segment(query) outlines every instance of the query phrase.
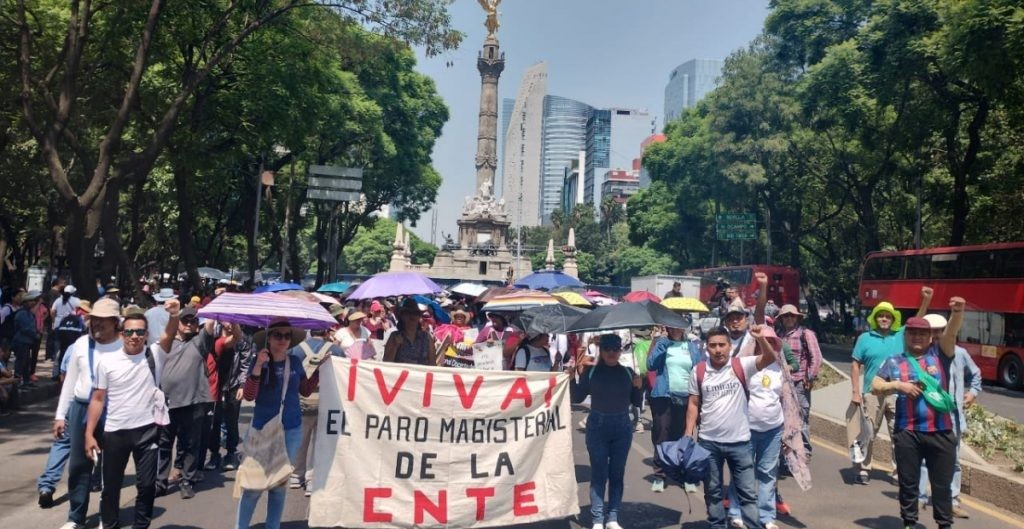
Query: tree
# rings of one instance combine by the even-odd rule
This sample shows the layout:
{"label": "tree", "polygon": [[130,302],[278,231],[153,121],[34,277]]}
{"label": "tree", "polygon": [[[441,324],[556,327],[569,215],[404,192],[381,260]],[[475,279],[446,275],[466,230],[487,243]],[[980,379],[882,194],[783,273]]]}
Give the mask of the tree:
{"label": "tree", "polygon": [[[356,235],[343,251],[343,270],[348,273],[371,275],[388,270],[393,249],[392,245],[395,237],[397,223],[389,219],[377,217],[369,228],[358,230]],[[438,248],[424,241],[414,234],[410,233],[410,243],[412,247],[412,260],[414,264],[431,264]]]}
{"label": "tree", "polygon": [[[20,124],[30,131],[67,215],[69,254],[73,276],[87,296],[93,295],[94,249],[102,232],[111,251],[122,255],[117,229],[117,191],[147,177],[176,129],[179,117],[202,83],[224,74],[223,70],[246,40],[287,13],[298,8],[337,13],[394,37],[425,46],[429,54],[456,46],[462,35],[450,28],[446,0],[378,0],[324,3],[296,0],[250,3],[223,2],[166,2],[96,4],[73,0],[68,8],[60,8],[54,0],[20,0],[4,9],[3,17],[15,20],[20,88]],[[154,70],[175,82],[152,85]],[[171,97],[152,97],[162,91]]]}

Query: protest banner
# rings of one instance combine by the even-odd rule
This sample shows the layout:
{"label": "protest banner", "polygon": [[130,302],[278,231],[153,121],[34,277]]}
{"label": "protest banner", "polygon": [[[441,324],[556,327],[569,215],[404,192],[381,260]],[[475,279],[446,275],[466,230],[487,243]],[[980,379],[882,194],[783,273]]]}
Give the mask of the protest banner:
{"label": "protest banner", "polygon": [[567,375],[560,373],[499,372],[359,361],[334,357],[320,369],[320,405],[315,448],[314,483],[309,516],[309,527],[492,527],[571,517],[579,512],[573,459]]}
{"label": "protest banner", "polygon": [[473,345],[473,359],[475,368],[483,370],[503,370],[503,342],[497,341],[492,344],[485,343],[480,343]]}

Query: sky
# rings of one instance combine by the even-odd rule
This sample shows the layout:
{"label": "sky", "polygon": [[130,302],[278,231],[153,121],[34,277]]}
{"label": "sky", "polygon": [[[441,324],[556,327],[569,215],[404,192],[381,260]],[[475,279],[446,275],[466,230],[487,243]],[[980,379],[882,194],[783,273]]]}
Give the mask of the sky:
{"label": "sky", "polygon": [[[498,39],[507,62],[499,83],[499,132],[500,136],[500,100],[515,97],[525,69],[540,61],[548,62],[548,93],[574,99],[601,108],[614,107],[647,109],[656,120],[659,132],[662,126],[664,90],[670,72],[680,64],[694,58],[725,59],[733,50],[744,47],[761,32],[769,0],[504,0],[498,7],[500,24]],[[455,233],[464,198],[475,191],[475,157],[480,88],[476,57],[486,35],[485,14],[477,0],[456,0],[450,8],[453,26],[467,35],[457,50],[427,59],[419,49],[417,70],[433,79],[451,114],[432,153],[433,165],[444,178],[434,206],[438,210],[436,243],[444,241],[440,233]],[[412,231],[429,242],[432,211],[424,213]]]}

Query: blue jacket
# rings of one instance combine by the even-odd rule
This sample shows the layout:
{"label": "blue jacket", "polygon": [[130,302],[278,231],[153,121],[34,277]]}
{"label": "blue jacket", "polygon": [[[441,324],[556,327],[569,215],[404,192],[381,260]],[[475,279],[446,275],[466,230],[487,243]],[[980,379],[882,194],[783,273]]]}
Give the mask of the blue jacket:
{"label": "blue jacket", "polygon": [[[669,389],[668,372],[666,367],[667,351],[671,343],[669,339],[662,337],[657,340],[651,347],[647,361],[647,365],[648,371],[656,373],[654,385],[651,391],[651,397],[669,397]],[[691,357],[692,365],[695,366],[702,360],[702,353],[699,346],[693,342],[686,339]]]}
{"label": "blue jacket", "polygon": [[14,317],[15,332],[12,338],[12,343],[20,345],[33,345],[39,338],[39,334],[36,325],[36,320],[35,315],[28,310],[23,308],[14,312],[11,317]]}
{"label": "blue jacket", "polygon": [[982,379],[980,370],[964,348],[956,346],[955,355],[951,363],[949,390],[957,405],[957,419],[955,425],[960,436],[966,431],[967,426],[964,411],[964,399],[966,391],[972,393],[976,396],[982,391]]}

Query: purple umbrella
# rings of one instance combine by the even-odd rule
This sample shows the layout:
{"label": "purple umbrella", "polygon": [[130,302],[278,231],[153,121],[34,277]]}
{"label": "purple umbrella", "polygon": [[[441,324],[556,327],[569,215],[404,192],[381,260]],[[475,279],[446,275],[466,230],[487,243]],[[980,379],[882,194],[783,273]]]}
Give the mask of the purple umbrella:
{"label": "purple umbrella", "polygon": [[363,282],[347,299],[367,299],[398,296],[409,296],[419,294],[433,294],[440,293],[443,289],[425,275],[415,272],[392,272],[378,274]]}
{"label": "purple umbrella", "polygon": [[319,304],[270,293],[254,294],[223,293],[197,312],[200,317],[257,327],[268,327],[271,321],[282,318],[287,319],[292,327],[308,329],[325,329],[337,324],[336,320]]}

